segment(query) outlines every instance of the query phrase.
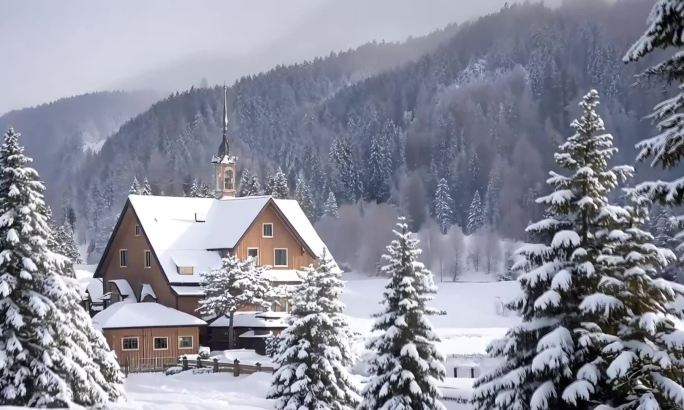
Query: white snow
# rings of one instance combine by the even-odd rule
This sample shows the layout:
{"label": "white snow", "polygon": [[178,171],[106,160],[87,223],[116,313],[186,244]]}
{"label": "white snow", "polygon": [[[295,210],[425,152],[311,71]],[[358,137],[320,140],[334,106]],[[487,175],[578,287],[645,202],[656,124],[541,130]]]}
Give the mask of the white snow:
{"label": "white snow", "polygon": [[123,279],[113,279],[108,282],[115,284],[118,289],[121,296],[125,298],[127,301],[136,302],[137,298],[130,284],[127,280]]}
{"label": "white snow", "polygon": [[[265,327],[287,327],[287,314],[280,316],[273,315],[274,312],[236,312],[234,316],[233,323],[234,327],[262,328]],[[225,316],[221,316],[210,323],[209,327],[229,327],[229,317]]]}
{"label": "white snow", "polygon": [[170,308],[154,302],[140,303],[133,303],[117,302],[97,314],[93,317],[93,321],[96,327],[100,329],[125,328],[148,327],[173,326],[202,326],[206,324],[204,321],[186,313]]}

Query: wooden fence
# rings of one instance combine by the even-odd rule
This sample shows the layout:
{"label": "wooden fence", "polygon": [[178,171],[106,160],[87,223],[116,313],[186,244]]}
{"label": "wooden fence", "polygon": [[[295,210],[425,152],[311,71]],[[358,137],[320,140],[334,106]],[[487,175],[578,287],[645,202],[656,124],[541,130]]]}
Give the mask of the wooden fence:
{"label": "wooden fence", "polygon": [[192,369],[206,369],[214,373],[233,373],[234,376],[237,377],[243,374],[252,374],[258,372],[263,372],[272,373],[276,370],[272,367],[264,366],[258,362],[253,365],[243,364],[237,359],[232,362],[219,362],[217,358],[209,359],[202,359],[199,357],[195,360],[188,360],[186,356],[179,358],[177,364],[184,371]]}

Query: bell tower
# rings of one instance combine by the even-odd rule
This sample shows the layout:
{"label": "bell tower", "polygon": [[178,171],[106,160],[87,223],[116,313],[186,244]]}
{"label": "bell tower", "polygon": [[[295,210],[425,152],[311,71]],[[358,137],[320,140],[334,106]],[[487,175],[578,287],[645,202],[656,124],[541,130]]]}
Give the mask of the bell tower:
{"label": "bell tower", "polygon": [[228,136],[228,122],[227,99],[227,89],[224,84],[223,124],[223,130],[222,139],[216,155],[211,159],[214,166],[215,194],[217,198],[236,197],[236,187],[237,183],[236,178],[236,165],[238,158],[230,155]]}

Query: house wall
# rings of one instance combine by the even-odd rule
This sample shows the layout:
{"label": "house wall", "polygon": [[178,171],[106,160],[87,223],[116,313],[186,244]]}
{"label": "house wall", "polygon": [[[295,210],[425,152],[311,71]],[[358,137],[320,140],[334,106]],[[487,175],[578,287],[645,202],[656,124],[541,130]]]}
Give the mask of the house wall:
{"label": "house wall", "polygon": [[[188,354],[194,354],[198,353],[199,347],[199,327],[193,326],[191,327],[168,327],[146,328],[112,329],[104,329],[103,333],[111,349],[116,353],[119,363],[123,364],[127,364],[134,368],[140,366],[145,368],[145,364],[159,363],[163,360],[170,362],[176,360],[179,355]],[[122,347],[122,340],[127,337],[139,337],[139,346],[138,350],[132,351],[124,351]],[[189,349],[178,349],[178,336],[193,336],[193,346]],[[154,337],[168,337],[168,350],[154,350]]]}
{"label": "house wall", "polygon": [[[128,206],[125,212],[107,253],[104,258],[101,268],[105,292],[114,292],[112,302],[118,301],[118,291],[115,285],[109,281],[115,279],[124,279],[128,281],[137,297],[140,297],[141,288],[144,283],[150,284],[156,294],[158,303],[175,308],[177,303],[175,295],[168,284],[159,264],[153,253],[151,268],[145,268],[145,250],[153,250],[141,226],[141,236],[135,236],[135,228],[139,223],[132,207]],[[120,249],[128,249],[128,267],[120,267],[119,253]]]}
{"label": "house wall", "polygon": [[[248,256],[248,248],[254,247],[259,249],[259,265],[272,265],[274,270],[281,269],[299,269],[308,265],[314,262],[314,256],[307,251],[297,238],[296,235],[277,211],[273,203],[269,203],[262,211],[255,220],[233,250],[233,254],[242,260]],[[284,248],[288,249],[288,267],[274,267],[274,250],[277,248]],[[273,223],[273,238],[264,238],[262,234],[263,223]]]}

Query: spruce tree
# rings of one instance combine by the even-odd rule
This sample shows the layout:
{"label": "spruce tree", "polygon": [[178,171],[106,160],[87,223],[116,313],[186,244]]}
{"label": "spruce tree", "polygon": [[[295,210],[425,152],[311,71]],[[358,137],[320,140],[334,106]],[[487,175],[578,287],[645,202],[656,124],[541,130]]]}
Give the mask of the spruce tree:
{"label": "spruce tree", "polygon": [[197,179],[193,179],[193,180],[188,192],[188,197],[199,197],[199,183]]}
{"label": "spruce tree", "polygon": [[490,172],[484,203],[484,213],[483,217],[484,223],[495,229],[499,227],[501,215],[499,200],[501,188],[501,169],[497,162]]}
{"label": "spruce tree", "polygon": [[369,363],[369,379],[363,390],[363,398],[359,410],[394,409],[445,409],[440,401],[437,383],[445,377],[443,358],[436,348],[436,344],[439,340],[426,316],[440,313],[426,305],[436,291],[432,275],[417,259],[420,252],[417,239],[413,239],[404,218],[399,218],[398,230],[394,232],[396,237],[387,248],[388,254],[382,256],[389,263],[382,268],[383,272],[391,278],[384,291],[383,310],[378,316],[372,330],[381,333],[369,343],[368,348],[374,353]]}
{"label": "spruce tree", "polygon": [[256,175],[253,175],[248,169],[244,169],[242,173],[238,191],[238,196],[241,197],[254,196],[261,195],[261,186]]}
{"label": "spruce tree", "polygon": [[303,211],[310,221],[315,221],[315,206],[309,185],[304,181],[303,177],[299,177],[297,181],[295,192],[295,199],[299,204]]}
{"label": "spruce tree", "polygon": [[371,139],[368,162],[368,173],[365,186],[366,190],[366,200],[381,203],[385,202],[389,199],[390,193],[390,183],[392,175],[392,161],[390,149],[390,143],[384,135],[382,133],[374,135]]}
{"label": "spruce tree", "polygon": [[139,181],[138,182],[137,177],[134,176],[134,178],[130,188],[129,189],[129,194],[134,195],[140,194],[141,190],[141,187]]}
{"label": "spruce tree", "polygon": [[476,191],[468,211],[467,225],[466,227],[469,234],[473,234],[480,230],[484,224],[484,219],[482,203],[479,191]]}
{"label": "spruce tree", "polygon": [[[64,257],[49,252],[48,245],[51,241],[51,233],[48,224],[48,209],[43,200],[43,186],[36,171],[26,165],[32,160],[23,155],[23,149],[18,142],[18,134],[11,129],[6,133],[0,152],[0,248],[3,256],[0,260],[0,363],[0,402],[7,405],[38,407],[63,407],[72,402],[88,406],[102,406],[108,401],[118,399],[122,394],[117,362],[111,362],[114,373],[104,372],[93,359],[92,348],[100,351],[99,346],[82,342],[82,329],[93,325],[80,304],[78,285],[65,272]],[[105,343],[101,351],[110,352]]]}
{"label": "spruce tree", "polygon": [[290,193],[287,178],[279,166],[276,173],[270,177],[269,177],[268,181],[267,194],[277,199],[285,199],[289,198]]}
{"label": "spruce tree", "polygon": [[323,216],[326,216],[336,218],[338,217],[338,210],[337,201],[333,192],[330,191],[324,204]]}
{"label": "spruce tree", "polygon": [[353,363],[353,359],[350,344],[352,334],[343,315],[344,307],[341,298],[343,287],[341,272],[328,256],[324,255],[317,262],[304,270],[302,285],[298,287],[294,296],[291,320],[289,326],[280,335],[279,352],[275,360],[277,368],[273,376],[269,398],[277,399],[275,408],[279,410],[293,409],[304,410],[330,409],[335,410],[355,410],[359,398],[348,369]]}
{"label": "spruce tree", "polygon": [[139,191],[139,195],[152,195],[152,190],[149,182],[147,177],[146,176],[143,182]]}
{"label": "spruce tree", "polygon": [[363,191],[363,186],[357,163],[355,159],[351,143],[347,138],[338,138],[332,143],[330,154],[330,159],[335,169],[335,180],[339,194],[338,196],[341,202],[345,202],[354,203],[361,198],[361,194]]}
{"label": "spruce tree", "polygon": [[49,243],[49,247],[53,252],[58,253],[67,257],[75,264],[81,264],[82,260],[81,256],[73,236],[73,230],[71,229],[71,225],[66,222],[52,231],[52,239]]}
{"label": "spruce tree", "polygon": [[434,200],[434,211],[435,217],[440,227],[441,234],[446,234],[449,228],[452,224],[452,215],[451,205],[453,202],[449,192],[449,188],[445,178],[441,178],[438,184]]}
{"label": "spruce tree", "polygon": [[256,266],[252,258],[242,261],[231,255],[229,255],[222,260],[222,265],[220,269],[201,274],[201,285],[206,295],[199,302],[198,311],[204,315],[213,316],[226,315],[229,319],[229,349],[233,348],[235,340],[233,323],[235,314],[241,306],[250,305],[265,307],[270,306],[270,285],[264,274],[263,268]]}
{"label": "spruce tree", "polygon": [[545,242],[524,245],[516,253],[525,258],[517,262],[514,267],[520,273],[519,280],[523,294],[508,307],[518,310],[522,317],[522,323],[509,329],[505,338],[491,344],[488,349],[489,354],[503,361],[499,366],[476,381],[473,402],[476,409],[487,410],[522,409],[566,409],[590,406],[586,400],[589,393],[600,394],[598,388],[590,392],[581,389],[574,383],[578,379],[585,380],[593,375],[591,371],[595,355],[590,346],[580,344],[580,334],[586,330],[584,324],[594,318],[593,314],[579,308],[598,288],[598,260],[602,253],[603,241],[596,237],[613,223],[619,208],[610,206],[607,196],[616,186],[619,179],[632,175],[632,168],[624,166],[609,168],[607,164],[616,150],[612,145],[612,136],[606,133],[601,118],[597,115],[598,93],[592,89],[580,102],[583,112],[581,118],[572,123],[576,133],[560,146],[560,152],[555,155],[555,162],[570,175],[551,172],[547,182],[555,191],[536,200],[547,207],[546,218],[529,226],[526,230],[541,238],[552,238]]}

